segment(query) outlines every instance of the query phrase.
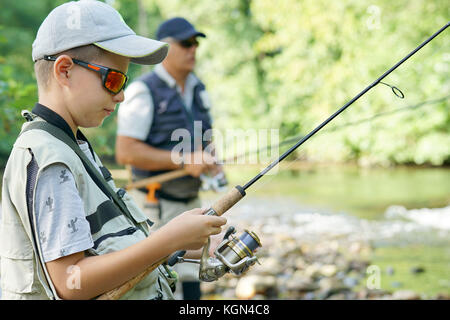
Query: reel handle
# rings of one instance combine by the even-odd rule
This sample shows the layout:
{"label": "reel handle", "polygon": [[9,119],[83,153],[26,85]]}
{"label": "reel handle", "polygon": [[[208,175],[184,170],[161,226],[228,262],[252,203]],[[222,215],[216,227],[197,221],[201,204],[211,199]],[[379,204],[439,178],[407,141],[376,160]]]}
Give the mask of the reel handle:
{"label": "reel handle", "polygon": [[[228,210],[233,206],[246,195],[245,191],[242,187],[238,185],[232,189],[226,194],[214,203],[211,207],[204,215],[215,215],[220,216]],[[171,255],[167,262],[169,266],[173,266],[178,262],[179,258],[183,257],[186,253],[186,250],[176,251],[173,255]]]}
{"label": "reel handle", "polygon": [[177,251],[173,254],[171,255],[167,261],[167,264],[170,266],[174,266],[179,260],[179,258],[181,258],[186,254],[186,250],[180,250],[182,251]]}

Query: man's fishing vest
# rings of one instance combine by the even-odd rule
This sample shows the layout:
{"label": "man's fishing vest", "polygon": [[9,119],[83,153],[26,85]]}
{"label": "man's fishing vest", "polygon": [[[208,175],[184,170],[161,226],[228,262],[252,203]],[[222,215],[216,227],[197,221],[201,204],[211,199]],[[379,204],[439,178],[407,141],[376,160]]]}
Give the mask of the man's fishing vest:
{"label": "man's fishing vest", "polygon": [[[145,142],[153,147],[166,150],[171,150],[176,146],[183,142],[183,151],[188,152],[193,152],[195,145],[194,138],[197,139],[199,146],[204,148],[207,144],[207,141],[203,141],[204,133],[212,127],[209,111],[203,102],[202,95],[205,91],[205,85],[199,81],[194,89],[192,106],[190,113],[186,108],[182,99],[175,87],[169,87],[166,82],[159,78],[155,72],[143,76],[138,79],[146,84],[151,94],[154,108],[153,115],[153,121],[148,135]],[[162,183],[161,190],[164,193],[175,198],[196,198],[201,184],[200,179],[189,176]],[[138,180],[148,177],[161,174],[168,171],[147,171],[134,168],[132,170],[134,179]],[[176,133],[176,129],[185,129],[185,133],[189,133],[189,139],[185,139],[179,142],[180,137]],[[172,136],[175,130],[175,137]]]}
{"label": "man's fishing vest", "polygon": [[[94,152],[95,159],[112,189],[119,194],[128,209],[127,215],[101,190],[88,173],[79,157],[72,148],[46,131],[37,129],[26,131],[29,126],[38,122],[49,123],[38,117],[23,125],[21,134],[15,143],[6,167],[3,180],[2,217],[0,227],[1,285],[3,299],[59,299],[43,262],[41,247],[35,232],[36,220],[34,209],[34,201],[36,182],[43,169],[50,165],[57,163],[66,165],[73,175],[79,194],[83,201],[86,218],[90,226],[94,247],[84,252],[88,256],[100,255],[123,249],[145,239],[149,233],[147,217],[143,214],[125,190],[116,188],[111,178],[107,176],[107,172]],[[124,299],[151,299],[155,298],[174,299],[165,276],[165,270],[160,266],[121,298]],[[72,284],[76,291],[76,270],[72,270]]]}

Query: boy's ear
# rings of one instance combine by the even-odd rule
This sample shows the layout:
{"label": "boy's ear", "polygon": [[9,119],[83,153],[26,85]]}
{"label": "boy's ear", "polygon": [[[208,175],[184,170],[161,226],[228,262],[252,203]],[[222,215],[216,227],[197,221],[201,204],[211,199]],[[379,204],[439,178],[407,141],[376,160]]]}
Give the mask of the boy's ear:
{"label": "boy's ear", "polygon": [[69,78],[71,70],[74,66],[74,64],[70,56],[66,55],[62,55],[58,57],[54,63],[53,70],[53,75],[55,79],[59,84],[63,86],[67,86],[69,83]]}

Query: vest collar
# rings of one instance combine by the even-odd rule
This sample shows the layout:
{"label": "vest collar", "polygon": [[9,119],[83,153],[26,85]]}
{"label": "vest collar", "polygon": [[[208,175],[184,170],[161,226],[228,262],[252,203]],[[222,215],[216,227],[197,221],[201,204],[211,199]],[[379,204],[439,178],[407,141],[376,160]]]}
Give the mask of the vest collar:
{"label": "vest collar", "polygon": [[59,128],[65,132],[70,138],[76,142],[80,140],[87,142],[90,150],[92,154],[94,154],[91,146],[89,142],[82,132],[78,129],[75,137],[70,127],[66,121],[58,114],[52,110],[45,106],[37,102],[32,110],[32,113],[40,117],[51,124]]}
{"label": "vest collar", "polygon": [[[162,64],[159,64],[155,66],[154,71],[160,79],[164,81],[170,88],[178,88],[176,81],[164,67]],[[192,73],[189,73],[185,81],[185,92],[187,90],[186,89],[191,90],[197,85],[199,81],[197,77],[191,72]]]}

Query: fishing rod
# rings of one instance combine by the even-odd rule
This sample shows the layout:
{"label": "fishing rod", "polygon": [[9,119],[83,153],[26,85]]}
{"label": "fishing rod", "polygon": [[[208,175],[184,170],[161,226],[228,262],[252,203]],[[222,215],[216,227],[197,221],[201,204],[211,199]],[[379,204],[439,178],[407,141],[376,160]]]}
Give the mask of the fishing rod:
{"label": "fishing rod", "polygon": [[[243,186],[236,186],[214,204],[205,214],[208,215],[221,215],[232,207],[246,195],[245,191],[249,188],[280,162],[284,160],[289,155],[326,125],[371,89],[375,86],[407,60],[446,29],[450,24],[449,22],[426,40],[378,78],[333,114],[295,144],[263,170],[254,177]],[[185,251],[179,251],[170,257],[168,264],[172,266],[187,252]]]}
{"label": "fishing rod", "polygon": [[[210,242],[209,237],[207,245],[205,245],[200,260],[186,259],[182,257],[187,253],[183,250],[175,252],[172,256],[161,259],[146,270],[137,276],[121,286],[100,296],[99,299],[118,299],[140,281],[167,259],[167,264],[172,266],[178,262],[192,262],[200,264],[199,279],[205,281],[215,281],[229,271],[239,275],[241,274],[257,261],[253,253],[261,244],[257,235],[246,230],[239,238],[233,237],[230,241],[229,238],[235,231],[231,226],[227,231],[223,240],[216,249],[214,253],[216,258],[208,257],[208,253]],[[336,117],[371,89],[382,81],[386,77],[417,52],[441,33],[450,25],[449,22],[427,39],[353,98],[299,141],[243,186],[237,185],[213,204],[205,213],[207,215],[214,215],[221,216],[243,198],[246,194],[246,190],[259,180],[269,171]]]}

